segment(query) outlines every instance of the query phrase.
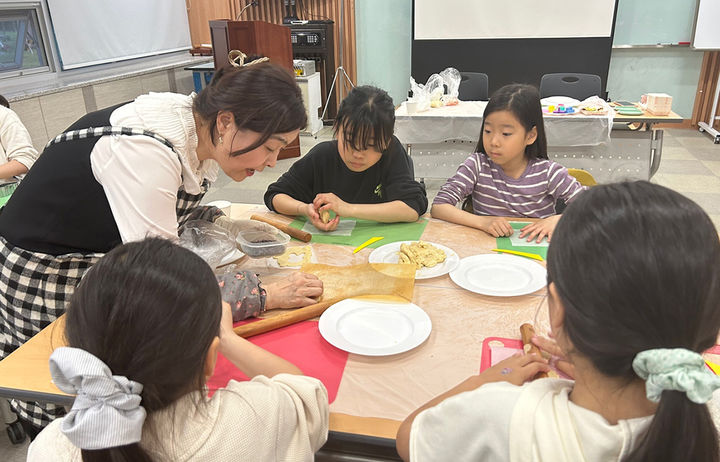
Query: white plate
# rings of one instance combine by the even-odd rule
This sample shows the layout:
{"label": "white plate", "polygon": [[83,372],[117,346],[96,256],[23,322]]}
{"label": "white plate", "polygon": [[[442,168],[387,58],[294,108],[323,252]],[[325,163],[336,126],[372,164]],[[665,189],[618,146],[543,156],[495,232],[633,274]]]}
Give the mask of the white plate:
{"label": "white plate", "polygon": [[565,106],[571,106],[575,107],[579,106],[581,102],[576,99],[564,96],[552,96],[541,99],[541,105],[544,106],[554,105],[555,106],[561,104]]}
{"label": "white plate", "polygon": [[229,253],[224,257],[223,258],[217,266],[221,266],[226,265],[235,261],[239,259],[245,255],[245,254],[238,249],[235,249]]}
{"label": "white plate", "polygon": [[[436,247],[445,252],[446,256],[445,261],[430,268],[424,267],[416,271],[415,279],[427,279],[444,275],[453,270],[459,263],[459,256],[451,249],[442,245],[426,241]],[[418,241],[400,241],[387,244],[377,248],[368,256],[368,263],[398,263],[399,259],[398,253],[400,249],[401,244],[410,244]]]}
{"label": "white plate", "polygon": [[394,303],[360,299],[345,299],[331,306],[323,313],[319,321],[319,330],[324,339],[334,346],[347,352],[370,356],[382,356],[398,354],[415,348],[426,340],[432,329],[431,320],[421,308],[411,303]]}
{"label": "white plate", "polygon": [[484,254],[463,258],[457,268],[450,272],[450,278],[460,287],[479,294],[497,296],[515,296],[528,294],[541,289],[546,286],[546,270],[542,265],[523,257],[504,254]]}

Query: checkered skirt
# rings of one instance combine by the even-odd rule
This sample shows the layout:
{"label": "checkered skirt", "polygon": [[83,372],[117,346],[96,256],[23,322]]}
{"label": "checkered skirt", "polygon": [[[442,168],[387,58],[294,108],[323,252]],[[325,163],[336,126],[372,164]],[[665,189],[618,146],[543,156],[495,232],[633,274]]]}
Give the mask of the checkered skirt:
{"label": "checkered skirt", "polygon": [[[104,254],[100,253],[81,254],[73,253],[57,256],[27,250],[12,245],[0,236],[0,359],[4,358],[64,313],[76,286],[86,272]],[[176,210],[179,226],[192,219],[214,220],[221,212],[215,207],[198,207],[199,203],[209,188],[209,182],[204,180],[200,194],[189,194],[181,188],[177,193]],[[54,419],[65,414],[64,408],[50,404],[12,400],[11,405],[19,416],[37,426],[44,427]]]}

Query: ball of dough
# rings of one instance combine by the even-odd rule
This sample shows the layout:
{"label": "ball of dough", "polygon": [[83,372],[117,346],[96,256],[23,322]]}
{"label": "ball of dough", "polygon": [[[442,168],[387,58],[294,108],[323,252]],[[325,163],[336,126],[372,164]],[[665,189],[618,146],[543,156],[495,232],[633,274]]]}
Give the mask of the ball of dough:
{"label": "ball of dough", "polygon": [[324,223],[328,223],[330,220],[330,212],[326,210],[325,210],[320,213],[320,215],[321,221]]}

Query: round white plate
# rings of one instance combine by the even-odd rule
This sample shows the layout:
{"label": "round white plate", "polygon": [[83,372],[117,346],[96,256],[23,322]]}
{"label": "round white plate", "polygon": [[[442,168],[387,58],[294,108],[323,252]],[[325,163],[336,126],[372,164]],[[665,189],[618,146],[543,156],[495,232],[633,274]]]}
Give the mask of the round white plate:
{"label": "round white plate", "polygon": [[[445,252],[446,256],[445,261],[430,268],[424,267],[416,271],[415,279],[428,279],[444,275],[453,270],[458,264],[460,260],[456,252],[445,246],[435,243],[427,242]],[[400,249],[401,244],[410,244],[418,241],[400,241],[387,244],[377,248],[368,256],[368,263],[398,263],[399,259],[398,253]]]}
{"label": "round white plate", "polygon": [[362,299],[345,299],[331,306],[321,316],[319,322],[319,330],[324,339],[334,346],[347,352],[370,356],[382,356],[398,354],[415,348],[426,340],[432,330],[432,323],[427,314],[415,304],[382,302]]}
{"label": "round white plate", "polygon": [[456,284],[465,289],[479,294],[495,296],[515,296],[528,294],[541,289],[546,286],[546,269],[542,265],[523,257],[504,254],[483,254],[463,258],[455,269],[450,272],[450,277]]}
{"label": "round white plate", "polygon": [[226,265],[235,261],[239,259],[245,255],[245,254],[238,249],[235,249],[229,253],[224,257],[223,258],[217,266],[221,266]]}
{"label": "round white plate", "polygon": [[565,106],[571,106],[575,107],[580,105],[580,101],[576,99],[564,96],[552,96],[541,99],[541,105],[544,106],[554,105],[555,106],[561,104]]}

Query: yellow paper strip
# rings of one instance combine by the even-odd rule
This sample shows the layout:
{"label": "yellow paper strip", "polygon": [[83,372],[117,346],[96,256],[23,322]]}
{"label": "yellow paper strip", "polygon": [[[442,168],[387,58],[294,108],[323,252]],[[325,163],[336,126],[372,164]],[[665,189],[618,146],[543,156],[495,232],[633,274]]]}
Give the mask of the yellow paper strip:
{"label": "yellow paper strip", "polygon": [[543,261],[543,259],[540,255],[518,251],[502,249],[492,249],[492,251],[511,254],[525,257],[540,261]]}
{"label": "yellow paper strip", "polygon": [[369,245],[370,245],[384,238],[385,237],[372,237],[365,242],[354,249],[353,253],[356,253]]}
{"label": "yellow paper strip", "polygon": [[706,363],[710,368],[716,375],[720,375],[720,365],[717,364],[709,361],[705,361]]}

